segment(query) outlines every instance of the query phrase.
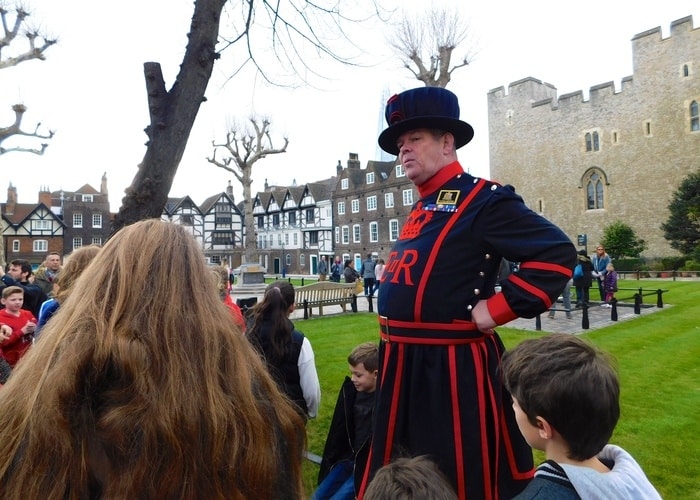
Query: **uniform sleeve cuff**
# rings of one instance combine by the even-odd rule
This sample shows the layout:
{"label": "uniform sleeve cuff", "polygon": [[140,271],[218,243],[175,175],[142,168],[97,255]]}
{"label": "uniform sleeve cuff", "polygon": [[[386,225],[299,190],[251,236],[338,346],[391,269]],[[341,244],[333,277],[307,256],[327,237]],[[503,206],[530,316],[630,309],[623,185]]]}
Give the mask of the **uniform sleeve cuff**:
{"label": "uniform sleeve cuff", "polygon": [[503,293],[498,293],[487,300],[487,306],[491,316],[497,325],[502,325],[511,321],[519,317],[512,310],[505,299]]}

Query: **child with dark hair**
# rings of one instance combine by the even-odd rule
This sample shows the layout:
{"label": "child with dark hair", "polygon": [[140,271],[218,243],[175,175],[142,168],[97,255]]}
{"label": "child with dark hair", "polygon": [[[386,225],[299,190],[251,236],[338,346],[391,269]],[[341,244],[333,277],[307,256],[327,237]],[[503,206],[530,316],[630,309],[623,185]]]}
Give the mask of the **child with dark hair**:
{"label": "child with dark hair", "polygon": [[294,310],[295,294],[293,285],[287,281],[279,280],[267,286],[263,299],[254,306],[252,323],[246,335],[261,356],[279,387],[298,407],[302,415],[307,418],[316,418],[321,396],[319,383],[312,346],[304,334],[296,329],[289,316]]}
{"label": "child with dark hair", "polygon": [[378,347],[376,343],[368,342],[356,346],[347,358],[351,376],[346,376],[339,393],[324,449],[319,475],[319,486],[312,496],[313,500],[331,499],[335,500],[352,499],[356,498],[354,474],[356,469],[361,474],[364,469],[372,428],[372,414],[374,406],[378,368]]}
{"label": "child with dark hair", "polygon": [[447,479],[434,462],[424,455],[412,458],[398,458],[378,470],[373,479],[369,484],[364,495],[364,500],[457,500],[457,495]]}
{"label": "child with dark hair", "polygon": [[505,385],[512,395],[513,406],[520,431],[531,446],[545,452],[547,460],[537,468],[534,478],[516,499],[555,499],[560,500],[593,498],[658,499],[660,496],[632,456],[620,447],[608,443],[620,415],[618,378],[607,356],[586,341],[568,334],[552,334],[536,339],[528,339],[503,355],[502,366]]}

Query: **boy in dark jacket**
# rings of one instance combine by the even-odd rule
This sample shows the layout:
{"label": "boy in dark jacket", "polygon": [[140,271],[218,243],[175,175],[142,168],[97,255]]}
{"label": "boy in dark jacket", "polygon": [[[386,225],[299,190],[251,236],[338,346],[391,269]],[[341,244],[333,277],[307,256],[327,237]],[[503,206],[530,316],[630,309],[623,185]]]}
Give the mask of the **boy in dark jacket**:
{"label": "boy in dark jacket", "polygon": [[354,474],[355,468],[362,473],[366,459],[372,431],[372,413],[375,401],[375,393],[378,368],[378,345],[368,341],[355,347],[348,357],[351,377],[346,377],[341,388],[330,426],[319,473],[319,485],[313,495],[311,500],[336,499],[346,499],[351,500],[355,498],[355,487]]}

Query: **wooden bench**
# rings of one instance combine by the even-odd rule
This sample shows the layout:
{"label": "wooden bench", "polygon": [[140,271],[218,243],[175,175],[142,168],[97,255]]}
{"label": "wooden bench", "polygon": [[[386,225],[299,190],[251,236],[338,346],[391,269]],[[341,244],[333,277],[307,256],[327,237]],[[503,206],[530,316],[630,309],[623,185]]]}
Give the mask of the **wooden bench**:
{"label": "wooden bench", "polygon": [[355,283],[340,283],[329,281],[321,281],[295,288],[295,308],[304,310],[304,318],[306,319],[312,315],[312,308],[318,308],[318,314],[323,316],[323,307],[331,305],[340,305],[344,313],[346,310],[346,306],[355,300],[356,288]]}

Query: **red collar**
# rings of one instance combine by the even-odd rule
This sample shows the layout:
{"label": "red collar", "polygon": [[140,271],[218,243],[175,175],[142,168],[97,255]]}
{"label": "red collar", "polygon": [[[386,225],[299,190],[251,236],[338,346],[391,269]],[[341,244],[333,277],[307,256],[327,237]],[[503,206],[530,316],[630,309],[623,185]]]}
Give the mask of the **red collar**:
{"label": "red collar", "polygon": [[418,187],[420,197],[423,198],[436,191],[446,183],[450,179],[458,175],[465,173],[459,162],[455,161],[447,165],[441,169],[432,177],[427,181]]}

